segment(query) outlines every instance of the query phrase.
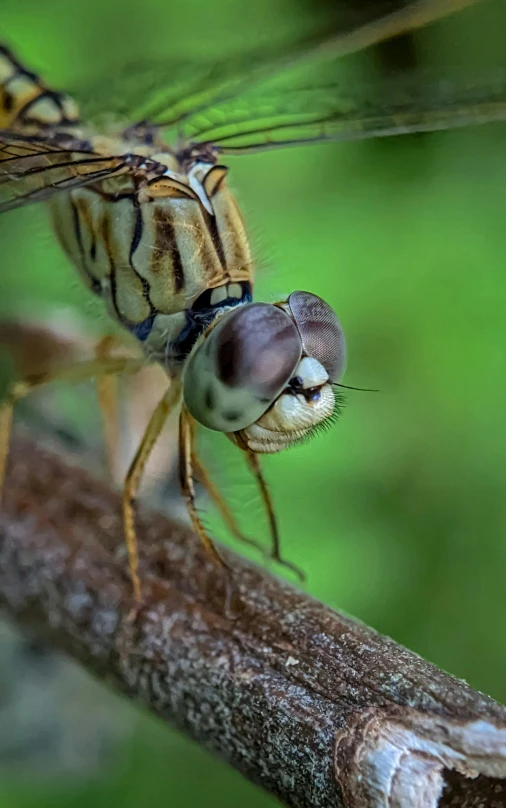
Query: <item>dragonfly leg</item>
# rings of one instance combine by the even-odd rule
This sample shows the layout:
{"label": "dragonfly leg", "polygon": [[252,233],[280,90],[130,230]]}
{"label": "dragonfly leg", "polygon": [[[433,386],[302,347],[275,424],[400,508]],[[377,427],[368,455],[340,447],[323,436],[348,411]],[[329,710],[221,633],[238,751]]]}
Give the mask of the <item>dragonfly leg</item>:
{"label": "dragonfly leg", "polygon": [[[265,549],[260,543],[250,538],[242,533],[233,514],[218,489],[209,476],[206,470],[195,451],[193,437],[193,422],[192,424],[192,450],[191,459],[193,470],[195,475],[203,486],[211,500],[214,504],[231,534],[239,541],[256,549],[265,554]],[[188,419],[194,420],[188,415]]]}
{"label": "dragonfly leg", "polygon": [[53,369],[37,374],[27,375],[24,379],[14,382],[9,389],[6,396],[0,406],[0,493],[2,491],[9,448],[13,411],[16,403],[41,386],[56,381],[64,381],[76,383],[103,375],[117,375],[127,373],[134,373],[141,369],[145,363],[145,359],[121,358],[100,359],[82,361],[59,369]]}
{"label": "dragonfly leg", "polygon": [[258,484],[268,519],[271,537],[271,551],[270,555],[273,560],[279,564],[294,572],[302,583],[305,579],[305,573],[298,567],[282,558],[280,550],[280,542],[279,531],[272,501],[265,479],[263,476],[258,455],[250,450],[246,450],[247,459],[248,465]]}
{"label": "dragonfly leg", "polygon": [[[119,447],[118,394],[117,377],[110,374],[102,374],[96,377],[96,385],[98,402],[101,413],[108,471],[111,481],[117,480],[116,473]],[[123,345],[115,335],[107,335],[99,341],[95,348],[95,356],[99,361],[110,359],[115,348]]]}
{"label": "dragonfly leg", "polygon": [[136,453],[125,478],[123,493],[123,513],[125,537],[127,547],[130,571],[134,593],[134,597],[137,603],[141,602],[141,589],[138,570],[139,562],[135,522],[135,500],[146,464],[153,448],[170,414],[180,401],[181,393],[181,384],[179,379],[173,377],[170,386],[164,394],[152,414]]}
{"label": "dragonfly leg", "polygon": [[179,442],[180,476],[181,491],[186,501],[188,511],[193,528],[203,543],[206,550],[212,558],[220,567],[228,569],[228,566],[220,554],[206,531],[198,514],[195,503],[194,472],[194,461],[195,457],[193,420],[183,405],[180,416]]}

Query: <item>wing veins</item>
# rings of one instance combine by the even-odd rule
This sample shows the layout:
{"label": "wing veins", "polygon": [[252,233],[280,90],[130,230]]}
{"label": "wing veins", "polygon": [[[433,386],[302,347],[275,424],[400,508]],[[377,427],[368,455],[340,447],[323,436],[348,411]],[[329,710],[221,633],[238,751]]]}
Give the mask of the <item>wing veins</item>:
{"label": "wing veins", "polygon": [[103,156],[95,153],[90,149],[63,148],[58,144],[38,141],[10,132],[0,132],[0,156],[0,187],[2,199],[0,203],[0,213],[29,203],[48,198],[55,193],[91,184],[126,173],[130,170],[128,155]]}
{"label": "wing veins", "polygon": [[[55,170],[55,171],[62,168],[73,167],[77,168],[83,166],[87,166],[91,164],[98,164],[111,161],[111,158],[103,158],[99,159],[92,159],[84,161],[78,161],[72,160],[61,163],[48,163],[46,166],[30,168],[24,171],[16,172],[17,171],[7,172],[3,172],[0,165],[0,184],[4,178],[8,179],[18,177],[22,178],[36,175],[46,171]],[[116,166],[114,170],[115,171],[127,164],[123,162],[120,166]]]}
{"label": "wing veins", "polygon": [[[311,37],[296,44],[292,53],[277,51],[263,58],[253,57],[253,65],[247,63],[243,69],[244,74],[238,78],[230,78],[214,89],[207,90],[208,95],[201,103],[198,99],[200,94],[206,90],[193,91],[192,95],[197,98],[196,102],[192,108],[160,121],[155,118],[164,111],[160,107],[145,111],[145,117],[157,127],[165,128],[182,124],[194,116],[204,112],[213,106],[234,98],[247,88],[258,83],[275,72],[301,66],[312,59],[331,56],[339,59],[366,49],[397,36],[416,30],[482,0],[412,0],[408,5],[350,29],[326,36]],[[180,98],[175,104],[182,103]],[[188,94],[184,100],[188,101]]]}
{"label": "wing veins", "polygon": [[0,213],[6,212],[21,206],[30,202],[35,202],[45,200],[54,193],[71,190],[77,187],[83,187],[116,175],[117,171],[113,172],[103,169],[88,176],[84,179],[81,177],[66,177],[38,189],[16,197],[0,204]]}

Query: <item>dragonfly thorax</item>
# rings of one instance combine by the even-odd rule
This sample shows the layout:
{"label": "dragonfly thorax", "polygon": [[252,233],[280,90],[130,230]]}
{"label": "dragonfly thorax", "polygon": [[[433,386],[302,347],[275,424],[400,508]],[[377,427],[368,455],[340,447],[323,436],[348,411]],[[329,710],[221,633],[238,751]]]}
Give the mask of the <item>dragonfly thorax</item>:
{"label": "dragonfly thorax", "polygon": [[141,342],[147,353],[165,362],[185,357],[202,331],[213,321],[216,307],[251,300],[253,268],[249,244],[239,208],[226,183],[226,169],[212,164],[197,163],[185,174],[174,172],[168,159],[166,170],[155,172],[139,184],[132,175],[122,176],[56,196],[50,202],[56,231],[61,243],[90,289],[104,301],[110,314]]}

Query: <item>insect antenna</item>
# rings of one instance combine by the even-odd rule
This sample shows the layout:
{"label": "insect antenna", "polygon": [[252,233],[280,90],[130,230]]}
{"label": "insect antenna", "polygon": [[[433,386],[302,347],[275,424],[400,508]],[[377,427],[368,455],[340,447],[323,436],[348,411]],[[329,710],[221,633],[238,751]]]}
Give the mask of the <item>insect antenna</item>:
{"label": "insect antenna", "polygon": [[379,389],[371,388],[364,388],[352,386],[347,385],[339,383],[333,383],[332,387],[337,387],[364,392],[380,392],[380,390]]}

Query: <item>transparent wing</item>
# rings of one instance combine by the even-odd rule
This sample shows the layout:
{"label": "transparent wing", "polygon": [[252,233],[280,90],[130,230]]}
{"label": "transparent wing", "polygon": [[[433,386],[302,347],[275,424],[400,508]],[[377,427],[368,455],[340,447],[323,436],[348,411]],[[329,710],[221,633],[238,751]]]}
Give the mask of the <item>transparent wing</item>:
{"label": "transparent wing", "polygon": [[183,137],[191,143],[212,144],[218,152],[225,154],[248,153],[307,143],[360,139],[452,128],[506,119],[506,71],[480,82],[455,76],[432,81],[418,74],[350,85],[343,89],[339,84],[282,89],[270,95],[250,94],[245,96],[240,103],[224,103],[191,119],[182,128]]}
{"label": "transparent wing", "polygon": [[366,49],[393,37],[416,29],[476,2],[478,0],[372,0],[368,5],[360,4],[360,14],[341,0],[336,3],[336,13],[323,32],[316,32],[297,41],[258,49],[211,64],[195,64],[183,66],[176,60],[160,60],[131,65],[123,69],[117,79],[111,78],[104,82],[103,77],[91,88],[75,88],[74,93],[85,116],[93,116],[99,113],[117,113],[131,122],[142,121],[164,128],[180,124],[220,103],[241,97],[246,91],[273,76],[323,59],[337,59]]}
{"label": "transparent wing", "polygon": [[129,171],[128,161],[123,157],[103,157],[90,150],[62,148],[55,143],[20,135],[7,131],[0,131],[0,213],[33,202],[47,199],[55,193],[68,190],[109,178]]}

